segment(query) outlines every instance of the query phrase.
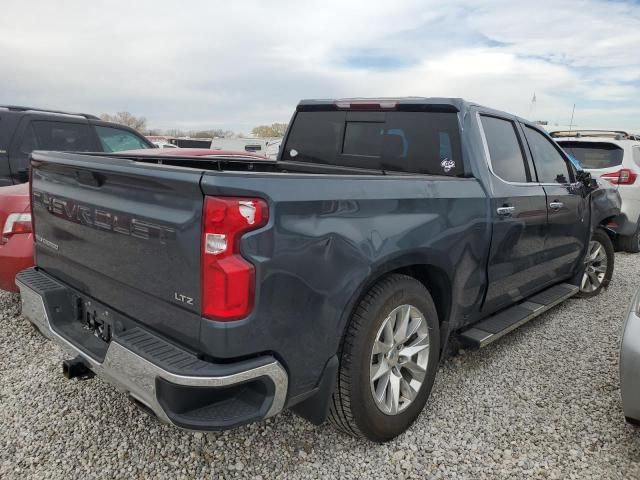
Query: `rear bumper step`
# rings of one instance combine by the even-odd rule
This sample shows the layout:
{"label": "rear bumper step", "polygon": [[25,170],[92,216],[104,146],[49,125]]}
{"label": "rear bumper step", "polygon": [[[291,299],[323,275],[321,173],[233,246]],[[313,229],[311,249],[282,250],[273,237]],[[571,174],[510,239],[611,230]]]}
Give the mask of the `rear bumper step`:
{"label": "rear bumper step", "polygon": [[579,289],[577,286],[569,284],[560,284],[549,288],[527,299],[521,303],[510,307],[474,325],[460,334],[460,341],[470,347],[481,348],[498,339],[577,293]]}
{"label": "rear bumper step", "polygon": [[[207,362],[142,328],[134,328],[113,337],[107,348],[103,358],[97,358],[79,345],[76,337],[72,340],[56,329],[50,312],[66,310],[55,302],[65,301],[60,289],[66,288],[62,283],[35,269],[28,269],[19,274],[15,281],[21,291],[22,314],[41,331],[43,335],[59,344],[73,355],[82,359],[90,370],[128,394],[156,415],[161,421],[191,430],[219,430],[231,428],[275,415],[284,408],[289,380],[286,371],[275,358],[268,356],[226,364],[216,364]],[[92,334],[87,333],[87,341],[96,339]],[[47,297],[52,297],[54,305],[49,304]]]}

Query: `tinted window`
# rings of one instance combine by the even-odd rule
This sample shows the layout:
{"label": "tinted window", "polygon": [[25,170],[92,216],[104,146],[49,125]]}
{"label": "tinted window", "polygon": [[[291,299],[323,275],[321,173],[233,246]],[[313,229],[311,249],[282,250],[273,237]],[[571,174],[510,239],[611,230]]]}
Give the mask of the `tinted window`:
{"label": "tinted window", "polygon": [[108,153],[129,150],[144,149],[151,148],[142,138],[126,130],[112,127],[96,126],[96,131],[100,140],[103,150]]}
{"label": "tinted window", "polygon": [[34,150],[36,150],[39,148],[37,139],[32,124],[29,124],[25,131],[22,142],[20,146],[20,150],[22,153],[29,154]]}
{"label": "tinted window", "polygon": [[549,139],[534,129],[524,126],[525,133],[533,158],[536,169],[539,183],[568,183],[570,179],[567,165],[564,158]]}
{"label": "tinted window", "polygon": [[343,154],[359,155],[380,157],[382,149],[382,141],[385,130],[385,122],[346,122],[343,150]]}
{"label": "tinted window", "polygon": [[329,164],[338,164],[336,157],[340,148],[343,128],[346,117],[346,112],[299,112],[296,116],[288,138],[283,157],[288,160],[304,161]]}
{"label": "tinted window", "polygon": [[[299,112],[296,116],[283,155],[284,160],[307,161],[326,164],[417,173],[447,175],[461,175],[464,170],[461,155],[457,116],[453,113],[419,112]],[[292,156],[292,149],[298,154]]]}
{"label": "tinted window", "polygon": [[59,151],[74,151],[78,152],[96,150],[92,141],[91,131],[88,125],[72,123],[41,121],[33,121],[28,130],[21,149],[24,153],[30,153],[24,148]]}
{"label": "tinted window", "polygon": [[624,150],[615,144],[604,142],[579,142],[564,141],[558,142],[563,148],[563,149],[579,161],[581,168],[588,169],[598,169],[614,167],[622,164],[623,158]]}
{"label": "tinted window", "polygon": [[[9,114],[4,114],[0,119],[0,150],[4,152],[8,150],[16,128],[19,120],[22,116]],[[0,110],[0,113],[4,113],[4,111]]]}
{"label": "tinted window", "polygon": [[512,182],[527,182],[527,173],[525,167],[524,159],[513,122],[488,116],[481,116],[482,125],[488,146],[492,169],[501,179]]}

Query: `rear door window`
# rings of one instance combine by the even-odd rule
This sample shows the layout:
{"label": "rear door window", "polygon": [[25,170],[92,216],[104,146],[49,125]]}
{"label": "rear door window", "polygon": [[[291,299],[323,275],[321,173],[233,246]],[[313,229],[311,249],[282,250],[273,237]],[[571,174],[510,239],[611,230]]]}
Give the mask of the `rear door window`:
{"label": "rear door window", "polygon": [[456,113],[430,112],[350,112],[317,111],[297,113],[283,153],[282,159],[379,170],[440,175],[462,175],[464,170],[461,152],[458,121]]}
{"label": "rear door window", "polygon": [[528,177],[523,154],[517,135],[514,123],[504,119],[482,115],[481,120],[483,129],[487,143],[490,158],[491,166],[495,174],[504,180],[511,182],[523,183],[528,181]]}
{"label": "rear door window", "polygon": [[37,150],[39,147],[37,138],[32,124],[29,124],[25,130],[23,138],[20,147],[20,152],[27,154],[30,154],[33,150]]}
{"label": "rear door window", "polygon": [[95,150],[91,131],[88,125],[68,122],[33,121],[27,129],[21,148],[22,153],[29,153],[34,149],[61,151],[71,151],[78,152]]}
{"label": "rear door window", "polygon": [[556,183],[565,184],[570,182],[570,177],[567,163],[552,141],[536,130],[528,126],[524,126],[524,131],[534,162],[539,182],[544,183]]}
{"label": "rear door window", "polygon": [[580,164],[583,169],[603,169],[615,167],[621,165],[623,161],[624,151],[620,146],[607,142],[586,142],[562,141],[558,142],[565,151],[574,157]]}
{"label": "rear door window", "polygon": [[150,147],[143,139],[133,133],[126,130],[113,127],[95,126],[103,151],[110,153],[129,150],[146,149]]}
{"label": "rear door window", "polygon": [[19,122],[20,116],[16,115],[7,114],[0,116],[0,154],[6,153],[9,149],[10,145]]}

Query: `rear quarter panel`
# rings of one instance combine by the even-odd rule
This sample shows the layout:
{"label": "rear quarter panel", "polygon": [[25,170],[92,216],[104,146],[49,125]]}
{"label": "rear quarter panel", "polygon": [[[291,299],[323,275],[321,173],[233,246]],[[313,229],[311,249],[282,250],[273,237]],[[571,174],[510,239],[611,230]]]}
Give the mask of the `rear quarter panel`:
{"label": "rear quarter panel", "polygon": [[372,281],[389,271],[413,264],[430,265],[444,272],[451,282],[451,319],[453,326],[460,324],[477,310],[484,294],[486,254],[490,239],[487,198],[477,180],[419,176],[338,176],[275,174],[245,174],[217,173],[204,176],[201,184],[205,194],[265,197],[271,207],[268,226],[243,237],[242,254],[255,264],[257,279],[256,304],[253,314],[245,320],[227,323],[202,320],[201,341],[203,350],[220,351],[231,357],[249,354],[256,342],[278,354],[287,366],[292,379],[290,397],[314,387],[326,360],[336,353],[345,326],[356,302]]}

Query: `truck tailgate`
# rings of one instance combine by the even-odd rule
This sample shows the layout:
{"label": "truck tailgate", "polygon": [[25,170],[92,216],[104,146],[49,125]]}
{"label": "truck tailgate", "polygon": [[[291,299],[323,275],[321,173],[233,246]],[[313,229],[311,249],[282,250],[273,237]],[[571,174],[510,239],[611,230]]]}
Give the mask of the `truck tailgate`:
{"label": "truck tailgate", "polygon": [[187,344],[195,344],[198,340],[200,324],[200,244],[203,195],[200,188],[201,171],[161,165],[138,163],[128,159],[53,153],[33,154],[32,198],[36,238],[36,257],[38,267],[89,296]]}

